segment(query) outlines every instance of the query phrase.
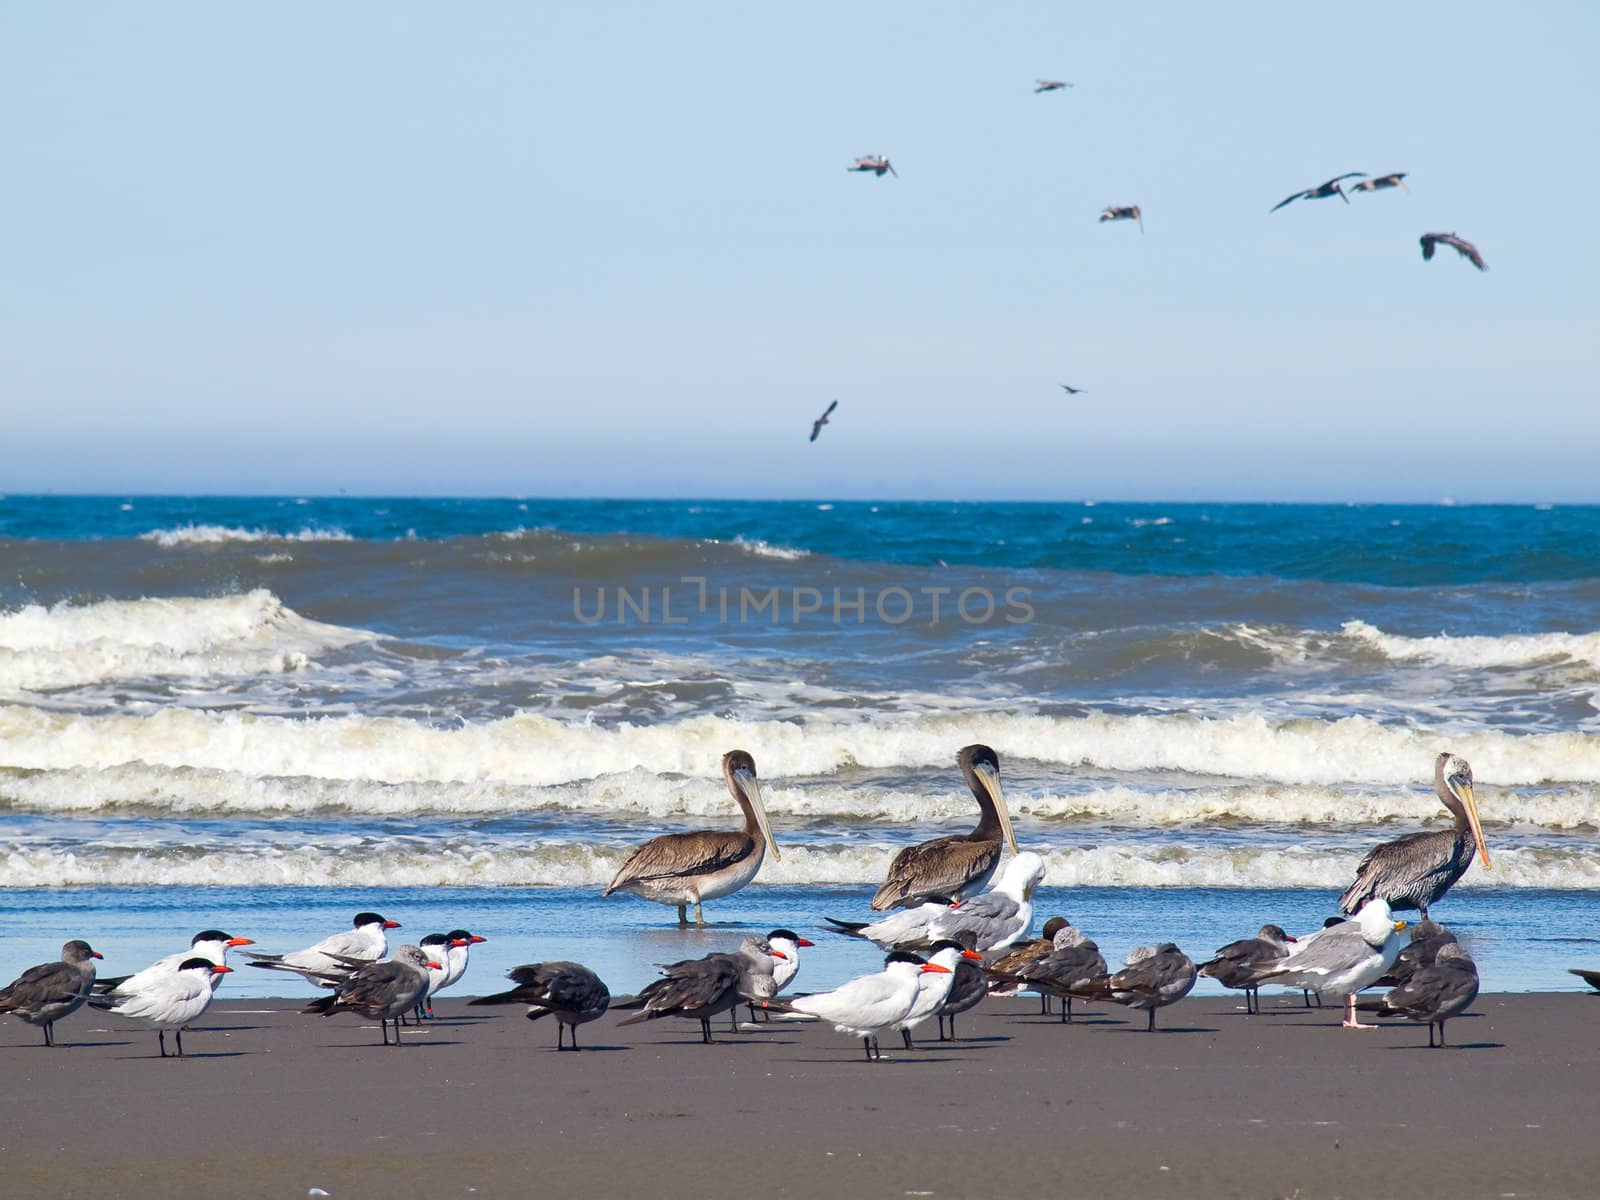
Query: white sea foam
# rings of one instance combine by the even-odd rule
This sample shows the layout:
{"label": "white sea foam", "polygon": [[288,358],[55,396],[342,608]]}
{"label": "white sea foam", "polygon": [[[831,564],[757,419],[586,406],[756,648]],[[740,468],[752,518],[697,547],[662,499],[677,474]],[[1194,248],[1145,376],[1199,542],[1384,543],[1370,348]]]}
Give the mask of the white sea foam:
{"label": "white sea foam", "polygon": [[304,669],[315,652],[368,639],[367,633],[308,620],[293,612],[268,590],[261,589],[226,597],[121,600],[84,604],[32,605],[0,614],[0,694],[77,687],[109,680],[166,676],[205,677],[254,675]]}
{"label": "white sea foam", "polygon": [[[402,839],[381,841],[350,838],[213,848],[185,845],[78,843],[69,846],[0,843],[0,887],[85,886],[149,886],[472,887],[519,886],[604,887],[626,856],[627,848],[589,843],[512,845],[490,841]],[[1086,847],[1044,848],[1047,888],[1118,887],[1320,888],[1335,892],[1350,881],[1351,858],[1304,846],[1215,847],[1198,844],[1168,844],[1157,848],[1135,841]],[[1600,850],[1584,842],[1565,849],[1517,848],[1497,850],[1493,873],[1473,868],[1458,886],[1600,890]],[[766,861],[757,883],[788,886],[874,883],[881,879],[896,846],[886,843],[854,843],[846,845],[787,845],[781,862]]]}
{"label": "white sea foam", "polygon": [[730,543],[752,556],[787,561],[794,561],[809,557],[810,551],[772,544],[760,539],[748,539],[740,536],[734,538]]}
{"label": "white sea foam", "polygon": [[1342,625],[1344,635],[1377,651],[1391,660],[1420,662],[1477,669],[1511,668],[1566,660],[1600,667],[1600,632],[1577,634],[1558,632],[1531,635],[1406,637],[1387,633],[1363,621],[1355,620]]}
{"label": "white sea foam", "polygon": [[[382,783],[368,780],[254,776],[226,770],[160,767],[132,763],[103,768],[0,773],[0,804],[30,812],[84,814],[119,812],[229,816],[346,813],[362,816],[481,816],[559,812],[611,821],[736,820],[733,805],[719,780],[657,776],[641,770],[551,786],[526,786],[494,781]],[[1023,829],[1087,823],[1125,829],[1248,826],[1370,827],[1396,825],[1414,828],[1445,816],[1438,802],[1424,789],[1349,789],[1315,786],[1240,785],[1182,788],[1090,787],[1078,792],[1009,789],[1008,805]],[[781,838],[787,822],[884,823],[900,828],[971,824],[974,804],[958,783],[936,792],[913,787],[851,786],[824,780],[793,783],[769,780],[763,792]],[[1580,786],[1533,791],[1478,788],[1479,807],[1491,830],[1520,827],[1563,831],[1600,828],[1600,787]]]}
{"label": "white sea foam", "polygon": [[155,530],[140,535],[140,539],[154,542],[168,548],[183,545],[215,545],[227,543],[283,542],[352,541],[351,535],[339,528],[304,527],[294,532],[280,533],[262,529],[252,529],[206,524],[188,524],[168,529]]}

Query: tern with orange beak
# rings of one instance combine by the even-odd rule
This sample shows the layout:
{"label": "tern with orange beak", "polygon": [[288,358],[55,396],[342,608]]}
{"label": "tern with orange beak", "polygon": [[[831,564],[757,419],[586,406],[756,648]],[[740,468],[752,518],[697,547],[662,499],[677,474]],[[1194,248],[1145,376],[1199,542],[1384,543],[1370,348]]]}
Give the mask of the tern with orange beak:
{"label": "tern with orange beak", "polygon": [[753,757],[743,750],[733,750],[723,756],[722,769],[729,790],[745,816],[743,828],[735,831],[708,830],[658,836],[633,850],[602,895],[626,892],[654,902],[678,907],[678,925],[687,925],[687,905],[694,904],[696,926],[705,926],[701,903],[737,892],[755,879],[769,847],[775,862],[781,858],[773,838]]}
{"label": "tern with orange beak", "polygon": [[[158,976],[170,974],[182,968],[183,964],[196,957],[202,957],[218,965],[225,965],[226,950],[255,944],[252,939],[232,936],[220,930],[208,929],[194,935],[189,949],[166,956],[133,975],[108,978],[97,978],[93,988],[96,993],[109,994],[125,997],[143,990]],[[223,977],[220,973],[212,977],[210,985],[214,992]]]}
{"label": "tern with orange beak", "polygon": [[791,1019],[808,1017],[833,1023],[837,1031],[862,1038],[868,1061],[882,1060],[877,1040],[883,1032],[895,1028],[909,1016],[919,996],[921,974],[952,974],[951,968],[923,960],[910,952],[894,951],[886,956],[884,971],[851,980],[835,990],[797,998],[785,1004],[771,1004],[787,1011]]}
{"label": "tern with orange beak", "polygon": [[354,917],[351,928],[332,935],[305,949],[280,955],[252,952],[242,952],[251,960],[248,965],[265,969],[284,970],[300,974],[318,986],[336,988],[340,979],[363,964],[379,961],[387,952],[386,930],[401,928],[400,924],[373,912],[360,912]]}
{"label": "tern with orange beak", "polygon": [[176,1057],[185,1057],[182,1039],[183,1028],[199,1018],[210,1004],[217,982],[233,969],[200,954],[184,959],[175,969],[154,974],[142,973],[107,995],[91,997],[91,1006],[142,1023],[157,1031],[161,1058],[166,1058],[165,1031],[175,1030]]}
{"label": "tern with orange beak", "polygon": [[1484,869],[1492,869],[1474,798],[1472,769],[1465,759],[1443,751],[1435,758],[1435,793],[1454,818],[1451,829],[1413,834],[1377,846],[1359,863],[1356,879],[1339,898],[1342,912],[1352,915],[1373,897],[1382,898],[1395,910],[1420,910],[1422,919],[1428,920],[1430,905],[1437,902],[1468,870],[1476,854],[1481,854]]}
{"label": "tern with orange beak", "polygon": [[912,907],[928,901],[951,903],[982,892],[993,876],[1006,844],[1016,854],[1017,845],[999,776],[998,755],[987,745],[975,744],[963,748],[956,759],[980,808],[980,820],[970,833],[942,837],[901,849],[892,860],[885,880],[873,897],[871,909],[878,912],[900,907]]}

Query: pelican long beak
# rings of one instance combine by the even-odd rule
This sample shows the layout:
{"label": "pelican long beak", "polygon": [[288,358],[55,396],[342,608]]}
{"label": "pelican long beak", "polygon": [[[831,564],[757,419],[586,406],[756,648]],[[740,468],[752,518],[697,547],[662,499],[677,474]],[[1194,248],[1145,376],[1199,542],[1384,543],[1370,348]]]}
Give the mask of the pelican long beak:
{"label": "pelican long beak", "polygon": [[1447,781],[1447,786],[1451,792],[1462,804],[1478,847],[1479,854],[1485,869],[1493,869],[1483,834],[1471,784],[1459,776],[1451,776]]}
{"label": "pelican long beak", "polygon": [[974,765],[973,769],[992,801],[1002,828],[1003,836],[1014,855],[1019,852],[1009,812],[997,771],[986,763]]}
{"label": "pelican long beak", "polygon": [[766,842],[774,861],[781,861],[781,856],[773,836],[766,808],[762,786],[754,774],[743,770],[735,770],[734,777],[748,799],[760,830]]}

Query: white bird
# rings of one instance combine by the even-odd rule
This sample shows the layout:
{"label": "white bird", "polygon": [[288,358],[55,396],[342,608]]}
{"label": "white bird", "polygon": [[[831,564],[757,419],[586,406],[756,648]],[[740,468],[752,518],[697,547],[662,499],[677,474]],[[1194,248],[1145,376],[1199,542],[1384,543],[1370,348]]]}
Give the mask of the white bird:
{"label": "white bird", "polygon": [[1261,983],[1274,983],[1311,990],[1323,999],[1345,998],[1344,1028],[1371,1029],[1377,1026],[1360,1024],[1354,1013],[1355,993],[1377,981],[1393,966],[1405,942],[1400,934],[1407,922],[1394,920],[1388,902],[1380,897],[1368,900],[1354,919],[1327,927],[1316,936],[1301,940],[1295,951],[1275,967],[1261,974]]}
{"label": "white bird", "polygon": [[[773,929],[765,939],[777,957],[773,960],[773,995],[781,994],[796,978],[799,968],[799,948],[812,947],[816,944],[786,928]],[[755,1002],[751,1000],[748,1006],[753,1020],[756,1015]]]}
{"label": "white bird", "polygon": [[164,1036],[167,1029],[175,1030],[176,1057],[185,1056],[182,1040],[182,1028],[199,1018],[211,1002],[216,982],[233,969],[198,954],[182,961],[175,969],[156,973],[140,972],[144,979],[133,988],[134,976],[112,993],[90,998],[93,1007],[146,1024],[157,1031],[161,1057],[167,1057]]}
{"label": "white bird", "polygon": [[942,939],[960,940],[961,933],[972,933],[975,950],[991,952],[1006,948],[1028,931],[1032,916],[1032,893],[1044,877],[1045,861],[1035,852],[1020,852],[1006,864],[997,883],[990,890],[953,906],[930,901],[914,908],[904,909],[874,923],[849,923],[826,918],[839,931],[871,940],[882,948],[924,948]]}
{"label": "white bird", "polygon": [[936,971],[919,973],[917,994],[910,1011],[895,1026],[901,1030],[905,1049],[914,1048],[910,1031],[938,1013],[950,995],[957,966],[964,958],[982,964],[983,956],[977,952],[964,949],[960,943],[950,940],[941,940],[932,947],[929,963],[944,968],[943,972]]}
{"label": "white bird", "polygon": [[439,964],[442,970],[438,973],[430,972],[427,994],[419,1003],[415,1015],[418,1020],[435,1018],[432,1002],[434,995],[462,979],[468,965],[471,946],[485,942],[486,938],[459,928],[447,934],[432,934],[422,939],[421,948],[430,960]]}
{"label": "white bird", "polygon": [[[185,963],[194,958],[204,958],[217,965],[225,965],[227,949],[255,944],[252,939],[233,936],[215,929],[198,932],[192,939],[189,950],[167,955],[138,972],[129,976],[97,979],[93,989],[98,993],[123,997],[134,995],[144,990],[158,977],[171,974],[181,969]],[[220,984],[224,972],[213,975],[210,979],[210,987],[214,992]]]}
{"label": "white bird", "polygon": [[862,1038],[868,1060],[881,1059],[878,1044],[879,1034],[895,1027],[908,1016],[918,997],[920,973],[950,973],[950,968],[925,962],[916,955],[902,951],[893,951],[887,955],[883,972],[853,979],[833,991],[795,998],[784,1006],[790,1011],[833,1023],[837,1031]]}
{"label": "white bird", "polygon": [[319,986],[337,989],[341,980],[362,964],[376,962],[387,953],[386,930],[401,928],[400,924],[372,912],[361,912],[354,917],[352,928],[330,936],[305,949],[280,955],[245,952],[251,960],[249,966],[290,971],[301,975]]}

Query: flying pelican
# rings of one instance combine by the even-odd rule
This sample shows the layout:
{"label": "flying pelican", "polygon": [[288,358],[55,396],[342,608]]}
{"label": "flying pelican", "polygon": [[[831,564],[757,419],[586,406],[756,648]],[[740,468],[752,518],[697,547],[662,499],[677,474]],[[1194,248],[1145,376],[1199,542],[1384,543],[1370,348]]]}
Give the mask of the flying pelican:
{"label": "flying pelican", "polygon": [[1294,193],[1272,207],[1269,212],[1275,211],[1298,199],[1308,199],[1325,198],[1337,194],[1348,205],[1349,200],[1339,183],[1344,179],[1365,177],[1366,172],[1349,172],[1333,178],[1317,186]]}
{"label": "flying pelican", "polygon": [[988,973],[991,979],[1011,979],[1025,987],[1039,991],[1042,996],[1056,995],[1062,999],[1062,1023],[1071,1022],[1072,1013],[1071,1004],[1075,989],[1084,989],[1107,975],[1107,965],[1096,944],[1075,928],[1068,926],[1056,932],[1050,954],[1027,964],[1010,977],[992,967]]}
{"label": "flying pelican", "polygon": [[1035,91],[1036,94],[1069,88],[1074,86],[1071,82],[1037,79]]}
{"label": "flying pelican", "polygon": [[1247,1013],[1259,1012],[1259,975],[1262,968],[1274,966],[1290,954],[1288,945],[1298,940],[1276,925],[1268,924],[1261,926],[1256,937],[1233,942],[1217,950],[1213,959],[1199,966],[1198,973],[1217,979],[1223,986],[1244,990],[1247,1002]]}
{"label": "flying pelican", "polygon": [[1133,219],[1137,222],[1143,234],[1142,211],[1138,205],[1118,206],[1113,205],[1104,208],[1098,219],[1102,222]]}
{"label": "flying pelican", "polygon": [[773,838],[753,758],[742,749],[725,753],[721,766],[729,789],[745,815],[744,829],[737,831],[700,831],[659,836],[634,849],[603,893],[605,897],[621,890],[658,903],[677,906],[679,926],[687,925],[686,905],[694,904],[696,926],[705,926],[701,902],[734,893],[747,885],[757,875],[769,846],[775,862],[781,859]]}
{"label": "flying pelican", "polygon": [[1475,963],[1468,952],[1458,944],[1450,943],[1440,949],[1433,965],[1417,969],[1407,981],[1380,999],[1362,1002],[1360,1008],[1380,1015],[1427,1022],[1429,1026],[1429,1048],[1435,1048],[1434,1027],[1439,1031],[1438,1049],[1445,1047],[1445,1022],[1463,1011],[1478,996],[1479,978]]}
{"label": "flying pelican", "polygon": [[1364,904],[1356,918],[1327,927],[1320,934],[1308,939],[1284,960],[1260,973],[1260,984],[1281,984],[1308,989],[1327,999],[1343,996],[1345,1004],[1344,1028],[1369,1029],[1377,1027],[1358,1023],[1355,1014],[1355,993],[1375,982],[1393,966],[1403,945],[1399,932],[1407,922],[1393,920],[1389,903],[1377,896]]}
{"label": "flying pelican", "polygon": [[470,1000],[468,1005],[528,1004],[527,1019],[535,1021],[549,1014],[557,1018],[558,1051],[563,1050],[563,1028],[571,1031],[571,1049],[577,1051],[576,1026],[599,1018],[607,1011],[610,1001],[610,991],[594,972],[581,964],[565,961],[552,961],[519,966],[508,972],[508,977],[518,986],[507,991]]}
{"label": "flying pelican", "polygon": [[815,420],[810,436],[809,441],[815,442],[824,426],[830,423],[829,416],[838,407],[838,400],[834,399],[820,417]]}
{"label": "flying pelican", "polygon": [[1453,232],[1448,234],[1430,233],[1422,235],[1420,239],[1424,261],[1432,259],[1436,243],[1453,247],[1464,257],[1468,259],[1482,272],[1488,269],[1480,253],[1474,245]]}
{"label": "flying pelican", "polygon": [[870,940],[884,949],[922,949],[943,938],[959,939],[963,932],[973,935],[975,949],[985,952],[1004,950],[1026,933],[1032,918],[1032,894],[1046,872],[1043,858],[1034,852],[1020,852],[1009,861],[993,889],[953,906],[931,901],[872,923],[854,923],[825,918],[836,931]]}
{"label": "flying pelican", "polygon": [[1430,905],[1438,901],[1468,869],[1476,852],[1481,853],[1484,869],[1492,869],[1473,795],[1473,775],[1467,761],[1446,751],[1436,756],[1435,787],[1439,799],[1455,818],[1451,829],[1409,835],[1375,847],[1359,864],[1356,879],[1340,897],[1340,910],[1351,915],[1372,897],[1383,897],[1394,910],[1420,909],[1422,919],[1427,920]]}
{"label": "flying pelican", "polygon": [[858,172],[871,172],[880,177],[887,172],[894,175],[898,178],[898,173],[895,169],[886,155],[876,154],[858,156],[853,165],[846,168],[847,171]]}
{"label": "flying pelican", "polygon": [[1397,172],[1364,180],[1352,185],[1350,191],[1377,191],[1397,187],[1408,191],[1403,181],[1408,172]]}
{"label": "flying pelican", "polygon": [[1016,854],[1017,844],[1000,782],[998,757],[990,747],[976,743],[963,748],[956,759],[980,808],[980,821],[969,834],[944,836],[900,850],[891,862],[886,879],[872,898],[871,909],[878,912],[898,907],[910,907],[932,900],[948,903],[981,892],[993,876],[1006,842]]}
{"label": "flying pelican", "polygon": [[1071,994],[1087,999],[1106,1000],[1148,1011],[1147,1032],[1155,1031],[1155,1009],[1177,1002],[1191,991],[1197,978],[1197,969],[1193,961],[1171,942],[1152,947],[1139,947],[1130,953],[1123,968],[1115,974],[1100,977],[1073,989]]}
{"label": "flying pelican", "polygon": [[1081,394],[1086,390],[1074,387],[1064,384],[1058,384],[1068,395],[1074,395]]}

